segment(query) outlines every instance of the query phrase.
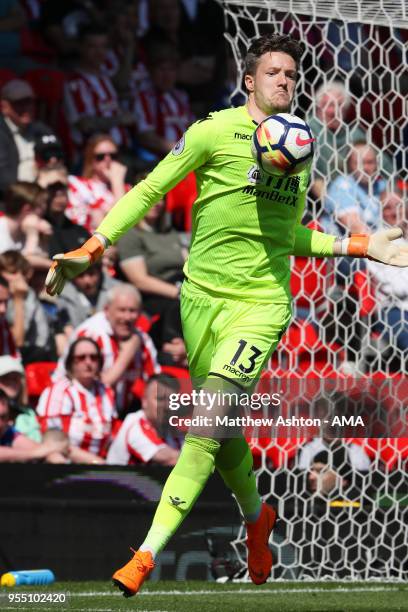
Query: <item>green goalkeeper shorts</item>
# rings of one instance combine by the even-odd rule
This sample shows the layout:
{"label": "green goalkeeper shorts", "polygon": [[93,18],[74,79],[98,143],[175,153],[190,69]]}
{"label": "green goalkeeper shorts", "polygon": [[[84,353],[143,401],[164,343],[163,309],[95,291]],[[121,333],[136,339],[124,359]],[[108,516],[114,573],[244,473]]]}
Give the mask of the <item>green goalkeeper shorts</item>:
{"label": "green goalkeeper shorts", "polygon": [[181,294],[181,316],[191,378],[196,387],[201,385],[208,376],[214,375],[225,378],[248,391],[253,387],[287,327],[291,317],[291,304],[253,303],[212,296],[191,283],[191,281],[184,281]]}

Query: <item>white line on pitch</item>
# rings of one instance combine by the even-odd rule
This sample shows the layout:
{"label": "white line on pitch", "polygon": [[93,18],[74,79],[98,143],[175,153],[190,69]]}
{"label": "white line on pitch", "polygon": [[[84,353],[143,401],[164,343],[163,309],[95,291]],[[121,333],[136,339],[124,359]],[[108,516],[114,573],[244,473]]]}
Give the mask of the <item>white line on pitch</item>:
{"label": "white line on pitch", "polygon": [[[200,590],[184,591],[180,590],[156,591],[143,591],[137,595],[138,599],[142,596],[161,596],[176,595],[191,596],[212,595],[216,596],[228,594],[238,595],[247,594],[268,594],[272,595],[277,594],[306,593],[351,593],[374,592],[395,592],[402,589],[395,587],[356,587],[352,588],[342,587],[334,588],[303,588],[263,589],[248,589],[226,590]],[[86,592],[71,592],[69,596],[74,597],[119,596],[123,594],[116,592],[100,591]],[[402,590],[406,590],[405,584]]]}

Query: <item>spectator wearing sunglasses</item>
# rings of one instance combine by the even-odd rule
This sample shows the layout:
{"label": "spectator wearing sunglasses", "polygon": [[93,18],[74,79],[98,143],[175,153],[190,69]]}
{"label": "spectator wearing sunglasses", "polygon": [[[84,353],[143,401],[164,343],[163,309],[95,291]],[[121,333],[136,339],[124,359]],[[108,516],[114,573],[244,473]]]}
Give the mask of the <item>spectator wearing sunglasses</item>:
{"label": "spectator wearing sunglasses", "polygon": [[68,435],[71,447],[71,460],[77,462],[82,451],[93,454],[95,461],[104,456],[109,443],[114,423],[117,417],[112,389],[101,382],[100,377],[103,366],[103,359],[101,351],[96,341],[87,337],[80,337],[72,343],[66,355],[65,364],[66,376],[43,391],[37,406],[37,413],[43,433],[50,429],[58,429],[63,431]]}
{"label": "spectator wearing sunglasses", "polygon": [[110,208],[115,204],[117,200],[125,194],[129,187],[125,182],[127,167],[118,161],[118,148],[114,141],[109,135],[99,134],[90,138],[85,148],[83,172],[82,176],[70,176],[68,186],[69,205],[67,209],[66,214],[72,221],[84,227],[90,232],[94,231]]}

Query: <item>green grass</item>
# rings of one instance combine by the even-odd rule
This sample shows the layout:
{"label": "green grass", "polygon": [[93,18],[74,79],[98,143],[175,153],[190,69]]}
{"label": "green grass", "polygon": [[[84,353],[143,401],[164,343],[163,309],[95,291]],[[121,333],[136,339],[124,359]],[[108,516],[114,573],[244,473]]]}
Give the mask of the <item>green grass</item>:
{"label": "green grass", "polygon": [[[135,611],[178,612],[261,612],[267,611],[286,612],[312,611],[316,612],[387,611],[408,610],[408,584],[368,582],[276,582],[257,587],[251,584],[239,583],[216,584],[211,582],[190,581],[184,582],[162,581],[162,582],[146,584],[141,593],[135,597],[126,599],[107,582],[58,582],[47,587],[27,587],[0,590],[0,609],[38,612],[79,610],[93,612],[131,612]],[[28,594],[33,591],[41,593],[58,592],[70,594],[69,603],[65,606],[58,604],[11,604],[8,600],[8,594]]]}

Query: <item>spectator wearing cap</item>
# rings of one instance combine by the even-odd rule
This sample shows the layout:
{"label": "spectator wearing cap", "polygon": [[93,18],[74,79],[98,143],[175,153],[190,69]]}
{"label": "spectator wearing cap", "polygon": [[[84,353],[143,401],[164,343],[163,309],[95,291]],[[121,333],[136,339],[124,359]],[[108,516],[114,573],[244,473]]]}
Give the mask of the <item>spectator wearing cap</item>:
{"label": "spectator wearing cap", "polygon": [[34,148],[36,140],[43,134],[52,134],[51,128],[35,120],[35,94],[29,83],[21,79],[13,79],[4,85],[0,93],[0,190],[4,191],[8,185],[18,180],[34,181],[37,173]]}
{"label": "spectator wearing cap", "polygon": [[38,170],[45,169],[57,169],[64,168],[64,154],[62,145],[59,139],[53,134],[41,134],[37,140],[34,148],[36,165]]}
{"label": "spectator wearing cap", "polygon": [[39,423],[34,410],[26,405],[25,396],[25,372],[20,359],[9,356],[0,356],[0,389],[7,395],[9,402],[9,406],[15,419],[15,429],[20,433],[25,435],[36,442],[40,443],[42,439]]}

